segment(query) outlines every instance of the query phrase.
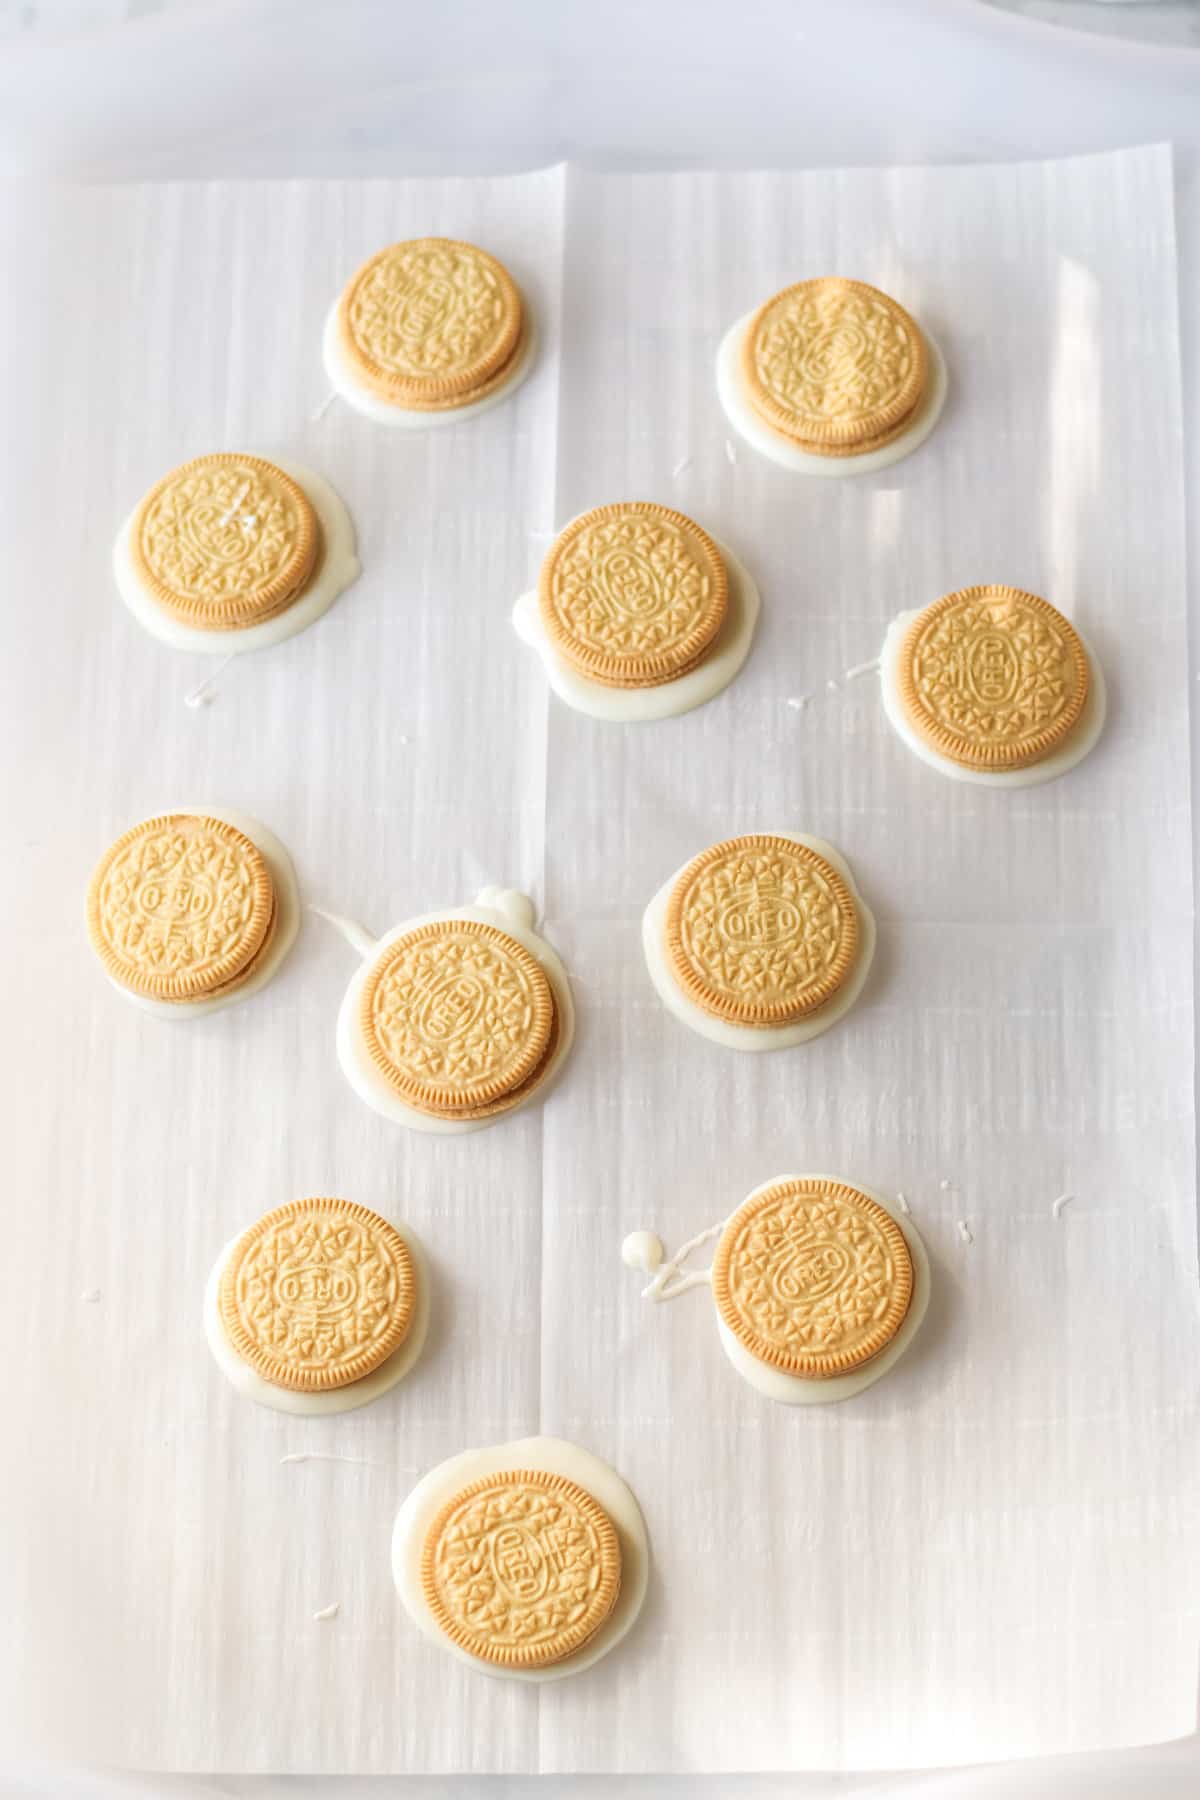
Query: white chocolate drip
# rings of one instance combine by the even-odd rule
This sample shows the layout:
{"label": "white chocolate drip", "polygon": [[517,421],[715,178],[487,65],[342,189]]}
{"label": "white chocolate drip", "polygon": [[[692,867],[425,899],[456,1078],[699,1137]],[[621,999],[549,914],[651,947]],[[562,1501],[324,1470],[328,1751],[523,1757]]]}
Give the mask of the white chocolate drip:
{"label": "white chocolate drip", "polygon": [[532,931],[535,924],[536,910],[531,899],[519,891],[495,886],[486,886],[476,895],[475,906],[495,910],[520,929]]}
{"label": "white chocolate drip", "polygon": [[198,710],[210,704],[215,694],[218,677],[230,666],[235,659],[236,652],[231,651],[218,665],[216,669],[185,696],[184,705],[191,710]]}
{"label": "white chocolate drip", "polygon": [[645,1230],[629,1233],[623,1241],[621,1249],[622,1260],[627,1267],[640,1270],[645,1273],[654,1273],[662,1263],[665,1252],[661,1241],[655,1233]]}
{"label": "white chocolate drip", "polygon": [[[868,661],[851,667],[843,672],[840,678],[828,677],[824,683],[824,691],[828,694],[836,694],[841,690],[842,686],[880,672],[882,667],[880,658],[876,657]],[[789,708],[796,711],[803,711],[814,696],[811,692],[797,696],[788,697],[786,703]]]}
{"label": "white chocolate drip", "polygon": [[354,921],[315,906],[309,905],[308,910],[332,925],[361,958],[366,959],[374,955],[378,947],[378,941],[363,927]]}
{"label": "white chocolate drip", "polygon": [[360,1458],[333,1453],[313,1451],[290,1452],[279,1459],[281,1466],[317,1461],[342,1463],[368,1467],[378,1467],[382,1465]]}
{"label": "white chocolate drip", "polygon": [[680,1273],[682,1266],[692,1252],[721,1234],[727,1222],[723,1220],[688,1240],[668,1261],[663,1261],[664,1251],[661,1240],[651,1231],[640,1231],[629,1234],[623,1241],[621,1255],[627,1266],[640,1269],[654,1277],[642,1292],[642,1297],[658,1302],[670,1300],[695,1287],[711,1285],[711,1268],[684,1274]]}

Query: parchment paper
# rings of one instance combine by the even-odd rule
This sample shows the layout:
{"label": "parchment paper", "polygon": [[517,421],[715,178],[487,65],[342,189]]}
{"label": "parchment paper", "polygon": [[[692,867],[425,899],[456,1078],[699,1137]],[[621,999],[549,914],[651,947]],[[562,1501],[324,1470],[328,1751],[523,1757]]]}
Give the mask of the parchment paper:
{"label": "parchment paper", "polygon": [[[2,198],[5,432],[0,533],[6,552],[4,762],[12,783],[6,890],[8,1245],[0,1264],[9,1337],[7,1652],[19,1730],[78,1756],[157,1768],[395,1772],[901,1767],[1149,1741],[1193,1728],[1198,1640],[1192,946],[1179,385],[1170,158],[1162,148],[1039,167],[798,175],[602,177],[558,170],[503,180],[9,190]],[[207,801],[258,815],[292,847],[306,897],[378,929],[499,880],[532,890],[578,982],[580,1037],[564,1081],[545,1107],[463,1140],[409,1136],[363,1108],[338,1074],[332,1028],[353,955],[313,918],[276,983],[243,1007],[175,1025],[126,1007],[95,969],[80,923],[87,873],[110,837],[146,812]],[[448,1453],[540,1429],[573,1438],[615,1463],[641,1497],[656,1555],[646,1614],[622,1650],[581,1680],[536,1689],[479,1678],[417,1636],[390,1589],[390,1517],[415,1477]],[[916,1348],[885,1381],[845,1407],[784,1411],[753,1394],[725,1363],[704,1293],[652,1309],[617,1255],[626,1230],[654,1225],[673,1248],[774,1173],[813,1166],[907,1197],[935,1261],[935,1298]],[[657,497],[688,509],[752,567],[765,602],[757,647],[732,690],[688,719],[622,730],[565,712],[508,623],[552,530],[585,505]],[[673,867],[722,834],[774,826],[826,835],[846,853],[881,926],[878,962],[857,1010],[829,1036],[780,1057],[734,1058],[686,1032],[659,1008],[639,957],[640,908]],[[138,495],[173,462],[226,444],[309,462],[353,510],[366,573],[313,631],[225,672],[207,709],[182,704],[209,667],[146,638],[115,599],[107,565],[113,532]],[[377,1406],[309,1425],[241,1402],[211,1364],[199,1325],[202,1283],[222,1243],[264,1209],[303,1192],[344,1192],[412,1225],[435,1262],[437,1317],[419,1371]],[[998,793],[939,780],[891,736],[870,679],[846,684],[897,609],[988,578],[1033,587],[1076,616],[1106,665],[1113,716],[1094,756],[1058,785]],[[945,351],[953,388],[939,431],[913,460],[856,482],[801,482],[728,442],[711,368],[722,329],[787,279],[836,269],[878,282],[913,308]],[[511,405],[430,435],[385,432],[325,398],[319,326],[346,272],[383,241],[436,230],[485,242],[519,275],[543,333],[537,372]]]}

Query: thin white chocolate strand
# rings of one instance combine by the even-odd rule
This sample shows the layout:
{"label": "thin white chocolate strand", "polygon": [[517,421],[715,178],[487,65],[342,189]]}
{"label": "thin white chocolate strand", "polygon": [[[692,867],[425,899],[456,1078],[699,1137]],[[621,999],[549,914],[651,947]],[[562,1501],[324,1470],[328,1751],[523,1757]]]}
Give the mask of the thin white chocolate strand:
{"label": "thin white chocolate strand", "polygon": [[690,1239],[668,1261],[663,1261],[663,1247],[660,1239],[653,1233],[644,1231],[630,1234],[622,1244],[622,1257],[627,1264],[652,1274],[653,1278],[642,1292],[642,1297],[658,1302],[672,1299],[694,1287],[710,1284],[711,1268],[686,1274],[680,1274],[681,1267],[691,1253],[707,1242],[719,1236],[726,1226],[724,1219]]}

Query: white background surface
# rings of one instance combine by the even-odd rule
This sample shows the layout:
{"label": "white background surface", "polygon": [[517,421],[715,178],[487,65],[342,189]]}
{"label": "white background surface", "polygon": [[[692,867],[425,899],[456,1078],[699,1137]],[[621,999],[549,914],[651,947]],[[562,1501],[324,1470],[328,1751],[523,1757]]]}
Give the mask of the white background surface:
{"label": "white background surface", "polygon": [[[723,43],[717,76],[714,19],[691,8],[686,54],[677,60],[670,95],[652,94],[634,69],[597,56],[584,28],[555,35],[531,8],[500,70],[487,61],[487,38],[477,29],[447,29],[458,59],[457,76],[404,88],[410,44],[381,42],[379,8],[339,8],[340,20],[377,27],[322,34],[310,9],[288,8],[287,81],[279,82],[279,31],[230,60],[218,33],[143,32],[53,60],[18,59],[4,67],[6,140],[20,161],[143,173],[174,167],[198,173],[220,168],[389,167],[537,158],[561,149],[637,161],[670,154],[706,161],[885,159],[1050,151],[1195,127],[1194,76],[1184,65],[1107,59],[1078,40],[1025,32],[963,6],[912,7],[881,58],[859,57],[863,31],[879,32],[880,10],[864,3],[838,9],[802,8],[795,37],[765,65],[760,50],[755,92],[740,78],[741,41]],[[1191,160],[1183,156],[1180,225],[1186,285],[1192,265]],[[870,103],[876,76],[894,87],[890,105]],[[904,75],[934,67],[947,75],[939,87]],[[485,86],[469,83],[472,61],[495,70]],[[436,44],[414,46],[427,70],[438,61]],[[269,7],[240,8],[248,27],[267,18]],[[705,105],[714,94],[725,96],[716,123]],[[792,100],[802,77],[807,105],[799,112]],[[642,40],[655,39],[654,20],[642,20]],[[1066,1791],[1067,1775],[1060,1771],[1052,1791]]]}

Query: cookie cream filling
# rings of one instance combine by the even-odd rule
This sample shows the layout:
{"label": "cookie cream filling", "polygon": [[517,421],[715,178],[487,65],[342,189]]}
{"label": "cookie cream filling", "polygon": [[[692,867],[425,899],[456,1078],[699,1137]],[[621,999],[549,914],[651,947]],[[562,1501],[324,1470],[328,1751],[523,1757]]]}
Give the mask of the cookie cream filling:
{"label": "cookie cream filling", "polygon": [[796,1022],[778,1026],[750,1027],[720,1019],[705,1011],[682,990],[670,966],[665,946],[666,919],[672,891],[690,862],[676,871],[653,896],[643,915],[642,936],[644,956],[654,986],[669,1011],[698,1034],[726,1048],[756,1052],[786,1048],[810,1041],[841,1019],[855,1003],[865,983],[875,951],[876,935],[875,921],[858,890],[848,863],[834,847],[818,837],[776,830],[770,834],[805,846],[827,860],[844,880],[853,899],[860,933],[854,963],[843,983],[826,1003]]}
{"label": "cookie cream filling", "polygon": [[[604,1657],[626,1636],[638,1617],[646,1593],[650,1559],[648,1536],[639,1505],[629,1486],[611,1467],[596,1456],[564,1440],[539,1436],[483,1449],[466,1451],[445,1461],[426,1474],[404,1501],[394,1523],[391,1556],[393,1580],[406,1611],[427,1638],[466,1664],[491,1677],[536,1683],[558,1680],[580,1672]],[[621,1552],[621,1586],[612,1612],[580,1649],[552,1665],[531,1669],[508,1667],[476,1657],[448,1638],[433,1617],[422,1591],[421,1556],[428,1530],[444,1506],[474,1480],[512,1470],[530,1470],[562,1475],[586,1490],[604,1509],[616,1530]]]}
{"label": "cookie cream filling", "polygon": [[221,1318],[219,1298],[222,1272],[239,1239],[231,1239],[223,1248],[206,1283],[203,1307],[204,1332],[211,1351],[222,1372],[240,1394],[262,1406],[294,1415],[315,1417],[354,1410],[375,1400],[403,1380],[419,1360],[427,1334],[431,1302],[428,1264],[420,1244],[407,1224],[393,1227],[404,1240],[412,1258],[417,1278],[412,1320],[405,1338],[385,1360],[363,1377],[344,1386],[316,1392],[294,1390],[271,1383],[241,1357],[230,1341]]}
{"label": "cookie cream filling", "polygon": [[233,826],[251,840],[262,855],[270,872],[275,893],[276,919],[273,935],[248,976],[225,992],[207,998],[179,1001],[167,1001],[134,992],[108,975],[111,985],[127,1000],[144,1011],[166,1018],[185,1019],[210,1013],[248,998],[271,980],[294,942],[299,926],[301,909],[298,886],[291,858],[276,835],[258,821],[240,812],[208,806],[175,806],[161,809],[165,812],[191,813],[210,817]]}
{"label": "cookie cream filling", "polygon": [[[818,1379],[795,1376],[758,1359],[740,1342],[713,1307],[718,1333],[725,1354],[744,1380],[771,1401],[786,1405],[822,1405],[851,1398],[877,1382],[902,1356],[919,1330],[929,1302],[931,1275],[928,1254],[910,1216],[899,1212],[894,1204],[877,1191],[854,1184],[890,1216],[903,1234],[912,1263],[913,1287],[905,1317],[888,1343],[868,1362],[849,1373]],[[727,1220],[694,1237],[666,1264],[660,1239],[652,1231],[631,1232],[622,1245],[622,1261],[654,1277],[643,1296],[655,1300],[670,1300],[694,1287],[711,1284],[711,1268],[684,1274],[678,1272],[686,1257],[702,1243],[722,1236]],[[747,1195],[741,1206],[784,1182],[812,1180],[836,1182],[837,1177],[787,1174],[774,1176]]]}
{"label": "cookie cream filling", "polygon": [[921,328],[930,361],[925,391],[915,408],[909,427],[891,442],[873,450],[849,456],[823,456],[803,449],[759,417],[748,396],[741,370],[741,349],[755,315],[748,312],[727,331],[717,351],[716,370],[718,395],[730,425],[749,446],[776,463],[795,472],[831,478],[867,473],[890,467],[915,451],[931,433],[944,407],[948,386],[948,376],[942,353],[927,331]]}
{"label": "cookie cream filling", "polygon": [[536,333],[526,308],[522,339],[514,353],[509,370],[497,384],[481,398],[438,410],[411,409],[386,400],[365,385],[349,361],[339,339],[338,326],[339,298],[327,315],[322,338],[322,352],[325,371],[336,393],[358,412],[376,423],[396,428],[417,431],[458,423],[480,415],[500,404],[520,386],[532,368],[536,353]]}
{"label": "cookie cream filling", "polygon": [[[329,914],[321,915],[333,922],[364,960],[349,983],[339,1011],[336,1040],[339,1063],[352,1088],[372,1109],[411,1129],[436,1134],[455,1135],[483,1129],[511,1116],[545,1095],[570,1051],[574,1033],[574,1008],[567,971],[554,949],[533,930],[534,910],[531,900],[515,891],[490,887],[482,890],[473,906],[424,914],[404,921],[376,941],[362,927]],[[557,1039],[542,1072],[526,1094],[509,1107],[484,1117],[460,1119],[429,1115],[409,1105],[393,1090],[370,1056],[360,1022],[362,993],[374,961],[390,944],[420,926],[444,920],[465,920],[497,927],[518,941],[540,964],[553,990],[557,1016]]]}
{"label": "cookie cream filling", "polygon": [[134,567],[129,542],[140,504],[121,527],[113,550],[113,571],[118,591],[127,608],[147,631],[171,648],[226,657],[269,647],[301,632],[320,618],[361,573],[352,521],[342,500],[320,474],[292,461],[277,456],[271,461],[303,489],[320,523],[322,545],[317,565],[304,590],[293,603],[261,623],[241,629],[203,630],[173,618],[143,584]]}
{"label": "cookie cream filling", "polygon": [[760,609],[758,588],[742,562],[715,539],[728,577],[727,612],[714,642],[701,661],[681,676],[652,686],[620,688],[592,681],[570,665],[548,638],[541,620],[537,590],[520,596],[513,609],[513,623],[518,636],[538,654],[553,692],[578,712],[609,722],[651,721],[682,714],[716,697],[733,681],[749,654]]}
{"label": "cookie cream filling", "polygon": [[1016,788],[1036,785],[1062,776],[1090,753],[1102,732],[1106,714],[1106,689],[1101,665],[1077,625],[1073,627],[1083,646],[1088,658],[1088,689],[1083,711],[1069,738],[1042,759],[1018,768],[989,770],[967,767],[942,754],[916,731],[905,712],[900,689],[900,658],[906,634],[921,609],[902,612],[889,623],[880,659],[881,699],[889,723],[910,750],[932,768],[954,780],[983,786]]}

